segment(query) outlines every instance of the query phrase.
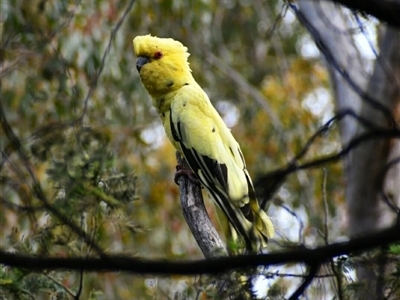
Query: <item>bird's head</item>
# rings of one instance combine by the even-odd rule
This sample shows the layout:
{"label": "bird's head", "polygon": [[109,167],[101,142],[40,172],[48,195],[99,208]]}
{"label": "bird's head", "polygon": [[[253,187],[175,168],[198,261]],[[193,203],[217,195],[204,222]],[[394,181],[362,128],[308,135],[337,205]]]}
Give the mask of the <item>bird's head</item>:
{"label": "bird's head", "polygon": [[178,89],[193,79],[187,59],[189,55],[186,47],[181,43],[170,38],[160,38],[149,35],[135,37],[133,41],[134,51],[137,57],[136,66],[141,78],[143,84],[151,96],[156,97]]}

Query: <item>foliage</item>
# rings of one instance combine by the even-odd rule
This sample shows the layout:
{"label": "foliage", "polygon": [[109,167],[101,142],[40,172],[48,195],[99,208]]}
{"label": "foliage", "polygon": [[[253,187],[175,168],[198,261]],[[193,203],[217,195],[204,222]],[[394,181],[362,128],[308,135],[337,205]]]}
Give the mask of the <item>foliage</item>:
{"label": "foliage", "polygon": [[[156,115],[137,75],[132,47],[133,36],[149,33],[176,38],[186,45],[191,53],[190,61],[194,76],[204,88],[229,125],[241,145],[251,174],[255,177],[285,165],[302,149],[306,141],[328,117],[333,115],[328,88],[328,76],[317,57],[303,55],[302,49],[306,35],[281,1],[136,1],[129,11],[130,1],[104,1],[6,0],[1,3],[0,27],[2,39],[0,53],[1,101],[7,121],[21,145],[22,154],[3,126],[0,142],[3,158],[1,165],[0,239],[2,249],[24,254],[66,257],[102,255],[98,248],[107,253],[119,253],[148,258],[201,258],[200,253],[180,213],[177,188],[173,182],[175,154],[165,138]],[[45,271],[38,272],[2,266],[0,270],[0,296],[12,299],[150,299],[197,299],[215,294],[214,278],[198,277],[143,278],[125,274]],[[270,251],[295,244],[317,245],[341,238],[345,224],[342,168],[340,164],[333,164],[321,169],[297,172],[286,181],[271,205],[269,213],[276,222],[278,237],[270,244]],[[333,128],[314,143],[304,160],[320,157],[340,149],[337,128]],[[272,299],[283,298],[294,281],[291,276],[273,277],[256,286]],[[391,275],[393,291],[399,292],[399,265]],[[206,203],[214,223],[219,224],[214,207]],[[319,279],[327,286],[328,294],[333,294],[329,279]],[[288,266],[288,271],[303,274],[301,267]],[[126,9],[129,13],[121,27],[116,28]],[[394,245],[389,255],[395,256],[398,250]],[[240,295],[240,285],[231,284]],[[263,275],[276,270],[262,270]]]}

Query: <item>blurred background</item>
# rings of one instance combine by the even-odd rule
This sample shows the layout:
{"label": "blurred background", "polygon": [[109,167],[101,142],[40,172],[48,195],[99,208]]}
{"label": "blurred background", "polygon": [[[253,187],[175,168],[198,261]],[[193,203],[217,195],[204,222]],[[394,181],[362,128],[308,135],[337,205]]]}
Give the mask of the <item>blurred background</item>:
{"label": "blurred background", "polygon": [[[54,209],[83,230],[107,253],[119,253],[146,258],[199,259],[203,257],[182,216],[177,185],[173,181],[176,162],[174,149],[170,144],[136,70],[132,41],[135,36],[149,34],[177,39],[187,46],[191,54],[189,60],[194,77],[207,93],[240,144],[253,180],[287,165],[301,150],[307,141],[334,113],[333,96],[330,89],[330,77],[320,53],[307,32],[284,2],[275,0],[171,1],[109,1],[2,0],[0,11],[1,48],[0,53],[1,102],[6,120],[26,156],[21,154],[3,126],[0,140],[3,157],[1,164],[0,245],[3,250],[19,253],[65,257],[96,255],[96,251],[55,215]],[[338,162],[291,174],[269,202],[268,211],[276,227],[276,236],[269,246],[269,252],[301,244],[310,247],[346,239],[347,218],[345,200],[345,182],[342,163]],[[71,299],[79,295],[81,299],[197,299],[205,288],[202,277],[155,277],[135,276],[125,273],[35,272],[2,266],[0,276],[4,299]],[[289,274],[305,272],[305,267],[288,265],[284,268],[266,268],[256,282],[257,296],[280,299],[291,292],[303,279]],[[355,41],[365,64],[371,66],[378,22],[361,18],[363,32],[350,16]],[[341,144],[338,127],[332,126],[328,132],[314,142],[301,161],[308,161],[341,150]],[[311,299],[330,299],[335,290],[331,277],[316,278],[308,292]],[[209,214],[220,231],[214,205],[204,196]],[[34,192],[39,185],[44,198]],[[350,279],[353,273],[345,269]]]}

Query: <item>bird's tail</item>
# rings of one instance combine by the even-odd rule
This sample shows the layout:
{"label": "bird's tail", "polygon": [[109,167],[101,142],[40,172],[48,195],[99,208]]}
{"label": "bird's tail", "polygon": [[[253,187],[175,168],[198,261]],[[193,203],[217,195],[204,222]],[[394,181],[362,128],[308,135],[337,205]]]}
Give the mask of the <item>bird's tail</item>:
{"label": "bird's tail", "polygon": [[227,218],[231,226],[229,231],[234,244],[239,240],[239,236],[242,238],[246,245],[247,250],[254,252],[259,251],[267,246],[268,240],[272,238],[274,234],[274,227],[270,219],[267,215],[265,211],[260,208],[253,189],[248,197],[245,205],[237,205],[238,201],[232,201],[224,190],[215,186],[211,187],[213,188],[207,187],[209,193],[211,197]]}
{"label": "bird's tail", "polygon": [[[267,246],[269,239],[273,238],[274,234],[274,227],[272,222],[264,210],[261,209],[256,199],[251,199],[250,203],[240,209],[242,211],[238,215],[243,216],[236,219],[235,222],[230,221],[228,235],[233,242],[236,246],[241,237],[245,243],[248,251],[259,251]],[[235,251],[235,247],[231,250]]]}
{"label": "bird's tail", "polygon": [[258,247],[258,249],[266,247],[269,239],[273,238],[274,234],[274,227],[272,222],[264,210],[262,210],[258,203],[257,199],[252,199],[249,204],[253,220],[252,221],[252,230],[251,234],[254,236],[251,240],[255,240],[257,245],[252,245]]}

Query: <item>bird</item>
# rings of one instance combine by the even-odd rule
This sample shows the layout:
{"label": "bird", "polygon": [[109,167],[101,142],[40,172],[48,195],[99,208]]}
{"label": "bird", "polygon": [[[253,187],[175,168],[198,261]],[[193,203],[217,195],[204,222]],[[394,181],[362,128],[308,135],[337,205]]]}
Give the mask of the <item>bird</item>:
{"label": "bird", "polygon": [[244,157],[239,145],[204,91],[193,77],[188,60],[189,54],[188,49],[180,42],[171,38],[160,38],[149,34],[134,37],[133,42],[134,52],[137,58],[136,65],[142,83],[152,99],[152,103],[161,119],[167,136],[173,145],[184,157],[191,171],[195,176],[227,218],[229,223],[243,240],[248,251],[257,253],[267,246],[268,242],[274,235],[274,225],[264,210],[260,208],[249,173],[246,167]]}

